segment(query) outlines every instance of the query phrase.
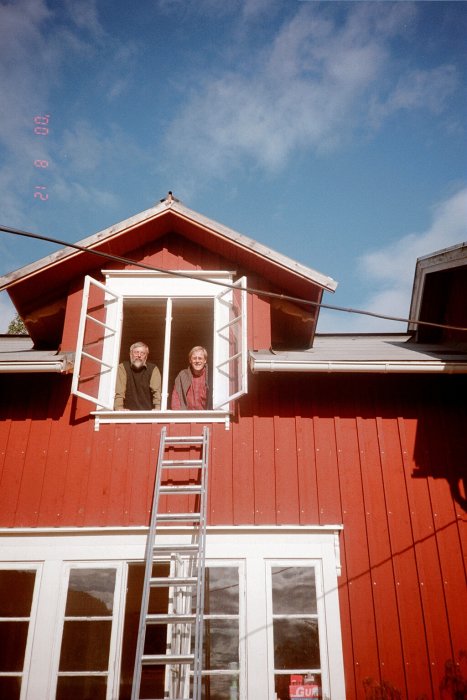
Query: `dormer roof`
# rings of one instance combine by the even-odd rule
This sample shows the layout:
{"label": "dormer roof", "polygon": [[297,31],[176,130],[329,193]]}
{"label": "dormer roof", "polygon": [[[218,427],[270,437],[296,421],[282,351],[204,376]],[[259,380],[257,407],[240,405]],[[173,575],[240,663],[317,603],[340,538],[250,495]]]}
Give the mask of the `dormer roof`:
{"label": "dormer roof", "polygon": [[72,245],[65,246],[56,252],[0,278],[0,289],[7,289],[14,304],[34,340],[40,341],[33,323],[27,322],[42,305],[53,309],[54,304],[63,304],[70,281],[86,274],[100,265],[104,268],[106,260],[100,263],[95,253],[125,257],[167,234],[176,233],[194,242],[199,246],[216,253],[240,268],[252,270],[264,279],[268,280],[284,294],[293,295],[319,302],[323,291],[334,291],[338,285],[335,280],[284,255],[242,234],[188,208],[170,194],[153,207],[109,227]]}

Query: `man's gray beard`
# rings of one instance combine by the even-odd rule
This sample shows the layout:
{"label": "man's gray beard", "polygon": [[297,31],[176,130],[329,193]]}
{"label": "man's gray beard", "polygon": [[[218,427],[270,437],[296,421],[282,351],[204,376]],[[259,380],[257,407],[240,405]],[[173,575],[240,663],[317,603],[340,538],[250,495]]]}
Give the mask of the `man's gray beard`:
{"label": "man's gray beard", "polygon": [[132,361],[131,365],[137,369],[139,369],[145,365],[145,363],[143,360],[137,359]]}

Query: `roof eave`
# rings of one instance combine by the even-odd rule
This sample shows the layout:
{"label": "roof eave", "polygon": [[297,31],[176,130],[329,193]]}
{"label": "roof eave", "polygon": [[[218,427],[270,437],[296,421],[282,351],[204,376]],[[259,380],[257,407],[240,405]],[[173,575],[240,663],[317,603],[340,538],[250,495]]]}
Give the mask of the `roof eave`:
{"label": "roof eave", "polygon": [[[75,245],[95,251],[103,244],[107,244],[117,237],[142,224],[158,218],[169,212],[173,212],[179,217],[197,225],[214,235],[222,237],[234,244],[248,251],[281,267],[289,272],[332,292],[337,288],[337,282],[331,278],[303,265],[272,249],[192,210],[175,200],[164,200],[155,206],[80,241]],[[0,279],[0,287],[6,289],[30,276],[37,274],[66,260],[81,255],[85,252],[69,246],[65,246],[57,252],[10,273]]]}
{"label": "roof eave", "polygon": [[372,373],[385,374],[389,373],[408,374],[467,374],[467,362],[424,361],[420,362],[386,361],[301,361],[267,358],[258,358],[250,353],[250,368],[253,373],[268,372],[322,373]]}

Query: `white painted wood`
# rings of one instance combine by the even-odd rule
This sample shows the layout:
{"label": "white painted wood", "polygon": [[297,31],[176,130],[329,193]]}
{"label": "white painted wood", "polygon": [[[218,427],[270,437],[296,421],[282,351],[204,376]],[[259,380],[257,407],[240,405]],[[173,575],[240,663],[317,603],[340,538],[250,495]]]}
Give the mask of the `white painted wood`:
{"label": "white painted wood", "polygon": [[[331,700],[344,700],[345,694],[337,582],[336,535],[341,525],[322,527],[271,527],[209,528],[206,543],[207,566],[238,566],[240,573],[240,604],[239,611],[241,700],[256,698],[274,699],[273,652],[268,634],[272,626],[269,570],[272,565],[315,566],[316,577],[323,690]],[[124,528],[108,534],[95,530],[85,536],[78,528],[75,534],[25,533],[0,537],[2,558],[28,566],[33,564],[43,570],[34,614],[31,659],[26,690],[20,700],[53,700],[66,595],[66,578],[63,573],[74,566],[116,568],[117,572],[109,670],[109,698],[116,697],[122,641],[127,562],[143,560],[146,540],[145,531],[127,533]],[[163,538],[168,542],[190,542],[190,528],[170,528]]]}
{"label": "white painted wood", "polygon": [[[215,410],[224,407],[228,408],[230,403],[247,392],[247,371],[248,367],[247,346],[247,305],[246,278],[242,277],[232,285],[242,290],[239,299],[238,312],[234,302],[234,290],[230,287],[220,292],[215,298],[214,317],[215,334],[214,339],[214,355],[213,406]],[[240,375],[235,383],[235,376],[232,364],[237,358],[240,363]],[[232,337],[236,341],[231,348]]]}
{"label": "white painted wood", "polygon": [[166,411],[168,407],[168,393],[169,395],[168,381],[170,368],[171,342],[172,316],[172,297],[167,298],[166,307],[165,337],[164,348],[163,371],[162,377],[161,400],[161,410]]}
{"label": "white painted wood", "polygon": [[[114,401],[113,395],[118,364],[118,356],[120,345],[122,306],[122,297],[91,277],[85,276],[83,295],[78,334],[71,393],[90,401],[98,406],[112,410]],[[85,351],[83,345],[85,341],[86,324],[94,322],[103,327],[106,335],[103,347],[102,357],[95,356],[96,367],[96,375],[100,375],[99,388],[97,394],[91,394],[81,389],[82,373],[82,362]],[[107,308],[105,326],[100,320],[94,319],[89,305],[89,297],[92,286],[100,290]]]}

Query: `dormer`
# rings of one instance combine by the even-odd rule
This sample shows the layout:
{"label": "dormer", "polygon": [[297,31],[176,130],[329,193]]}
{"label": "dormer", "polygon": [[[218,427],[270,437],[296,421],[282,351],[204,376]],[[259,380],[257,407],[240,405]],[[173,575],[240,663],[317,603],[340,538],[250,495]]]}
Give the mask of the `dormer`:
{"label": "dormer", "polygon": [[[410,313],[410,318],[434,324],[439,324],[467,328],[467,243],[462,243],[426,256],[419,258],[416,265]],[[415,333],[415,340],[419,343],[454,344],[467,343],[466,333],[454,329],[410,323],[408,328]]]}
{"label": "dormer", "polygon": [[[267,347],[274,349],[306,349],[312,346],[322,294],[325,290],[333,291],[337,285],[333,280],[284,256],[261,244],[191,210],[170,195],[156,206],[5,277],[10,295],[37,348],[60,348],[62,352],[75,353],[73,391],[101,421],[170,420],[192,421],[195,416],[174,414],[170,410],[170,392],[176,372],[187,365],[187,352],[196,344],[208,348],[213,408],[209,419],[222,421],[234,408],[234,402],[247,391],[247,354],[249,350]],[[158,365],[162,374],[162,404],[159,416],[114,415],[113,407],[116,367],[128,354],[130,344],[141,339],[150,347],[150,360]]]}

